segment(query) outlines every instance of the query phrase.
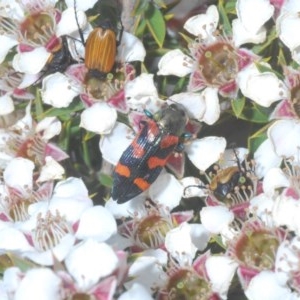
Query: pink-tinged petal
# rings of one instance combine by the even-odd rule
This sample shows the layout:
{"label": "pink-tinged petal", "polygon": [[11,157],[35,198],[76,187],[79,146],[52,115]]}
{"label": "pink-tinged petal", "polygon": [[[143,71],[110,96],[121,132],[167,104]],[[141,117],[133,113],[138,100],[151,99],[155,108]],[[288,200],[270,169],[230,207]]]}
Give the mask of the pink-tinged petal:
{"label": "pink-tinged petal", "polygon": [[38,177],[37,182],[43,182],[47,181],[58,180],[62,179],[65,173],[65,171],[63,167],[58,163],[50,156],[47,156],[45,159],[45,164],[42,168],[40,172],[40,176]]}
{"label": "pink-tinged petal", "polygon": [[205,228],[210,232],[214,234],[218,234],[227,229],[234,219],[234,215],[227,207],[223,206],[215,206],[213,207],[203,207],[200,213],[201,221]]}
{"label": "pink-tinged petal", "polygon": [[174,75],[179,77],[183,77],[191,73],[193,69],[194,63],[192,59],[188,56],[184,54],[181,50],[177,49],[168,52],[164,55],[163,55],[158,64],[158,66],[159,70],[157,74],[160,75]]}
{"label": "pink-tinged petal", "polygon": [[298,163],[299,159],[300,135],[300,124],[298,120],[278,120],[269,127],[268,132],[268,136],[272,143],[274,148],[277,155],[281,157],[288,157],[286,158],[293,157]]}
{"label": "pink-tinged petal", "polygon": [[104,159],[114,165],[116,165],[120,158],[122,154],[131,143],[134,137],[133,132],[129,127],[122,123],[116,122],[115,127],[109,135],[102,136],[100,140],[100,150],[102,154]]}
{"label": "pink-tinged petal", "polygon": [[9,162],[9,163],[5,169],[3,174],[3,178],[6,184],[11,187],[18,189],[22,191],[25,191],[32,188],[33,181],[32,177],[33,175],[34,163],[30,160],[19,157],[20,158],[15,158]]}
{"label": "pink-tinged petal", "polygon": [[55,117],[47,117],[43,119],[36,125],[35,130],[36,133],[41,133],[42,135],[43,140],[47,141],[51,139],[53,137],[59,134],[61,131],[62,126],[60,121]]}
{"label": "pink-tinged petal", "polygon": [[125,93],[124,89],[123,89],[119,91],[108,100],[107,102],[111,107],[115,107],[114,108],[122,113],[128,113],[128,109],[127,104],[125,100]]}
{"label": "pink-tinged petal", "polygon": [[243,25],[243,24],[240,19],[234,19],[232,22],[233,38],[234,44],[237,48],[238,47],[244,44],[249,43],[257,44],[265,42],[267,30],[262,26],[257,32],[248,31]]}
{"label": "pink-tinged petal", "polygon": [[11,96],[13,95],[11,93],[7,93],[1,96],[0,97],[0,116],[6,115],[12,113],[14,110],[15,109],[13,100]]}
{"label": "pink-tinged petal", "polygon": [[193,35],[199,37],[203,40],[208,40],[212,39],[213,34],[216,30],[219,20],[219,15],[217,7],[214,5],[210,5],[212,6],[209,6],[205,14],[200,14],[192,17],[188,19],[184,25],[184,29],[186,30]]}
{"label": "pink-tinged petal", "polygon": [[256,34],[260,29],[272,16],[274,12],[274,7],[271,5],[269,0],[238,0],[236,4],[236,8],[238,17],[241,21],[246,30]]}
{"label": "pink-tinged petal", "polygon": [[1,43],[0,52],[0,63],[2,63],[7,55],[11,48],[18,44],[18,41],[15,39],[10,37],[3,34],[1,34],[0,37],[0,45]]}
{"label": "pink-tinged petal", "polygon": [[99,102],[84,110],[81,114],[81,118],[80,127],[82,127],[89,131],[99,134],[109,134],[112,130],[115,125],[117,118],[117,113],[115,109],[111,107],[105,102]]}
{"label": "pink-tinged petal", "polygon": [[56,73],[46,76],[43,81],[41,92],[43,102],[52,106],[58,108],[68,107],[73,100],[80,92],[82,87],[78,86],[78,84],[62,73],[56,72]]}
{"label": "pink-tinged petal", "polygon": [[170,169],[172,173],[174,173],[177,178],[182,178],[184,174],[185,166],[185,156],[181,153],[173,152],[171,155],[168,159],[166,166]]}
{"label": "pink-tinged petal", "polygon": [[[222,299],[226,299],[229,288],[236,270],[238,266],[238,264],[230,258],[224,255],[216,255],[208,257],[205,263],[207,273],[209,278],[212,285],[212,290],[220,295]],[[219,271],[222,270],[222,272]]]}
{"label": "pink-tinged petal", "polygon": [[57,146],[51,143],[47,143],[46,145],[45,152],[45,157],[48,156],[50,156],[57,161],[61,161],[66,159],[69,158],[68,154],[61,149]]}
{"label": "pink-tinged petal", "polygon": [[90,292],[95,298],[97,300],[112,300],[116,290],[117,284],[117,280],[115,276],[111,276],[103,280],[93,288]]}
{"label": "pink-tinged petal", "polygon": [[249,284],[253,277],[257,275],[259,272],[260,271],[256,270],[250,268],[246,266],[239,266],[238,271],[237,269],[237,274],[242,286],[244,289],[248,287]]}
{"label": "pink-tinged petal", "polygon": [[57,300],[61,300],[63,299],[61,295],[62,289],[62,281],[53,271],[48,268],[35,268],[28,270],[17,289],[13,299],[17,300],[21,300],[33,298],[32,297],[33,294],[36,299],[51,300],[55,299]]}
{"label": "pink-tinged petal", "polygon": [[27,52],[20,52],[15,55],[12,63],[13,67],[16,71],[25,73],[30,74],[36,74],[40,72],[46,64],[51,54],[43,47],[38,47],[40,48],[36,48],[31,51]]}
{"label": "pink-tinged petal", "polygon": [[146,52],[143,43],[135,36],[127,32],[123,32],[122,39],[120,45],[119,44],[118,51],[117,60],[120,61],[132,62],[137,61],[144,61],[145,55],[146,57]]}
{"label": "pink-tinged petal", "polygon": [[77,7],[77,2],[76,4],[76,14],[78,22],[79,23],[77,24],[75,17],[75,15],[74,6],[68,8],[63,11],[61,15],[61,19],[57,25],[56,30],[56,35],[58,36],[67,35],[67,36],[73,33],[74,32],[78,31],[78,25],[79,24],[80,29],[81,28],[85,28],[85,27],[87,23],[87,18],[84,12]]}
{"label": "pink-tinged petal", "polygon": [[281,101],[280,101],[273,111],[270,115],[270,120],[276,119],[291,118],[296,118],[296,116],[291,105],[291,101],[285,99]]}
{"label": "pink-tinged petal", "polygon": [[112,214],[105,208],[101,206],[94,206],[85,210],[80,217],[79,225],[75,235],[79,239],[93,238],[99,242],[105,241],[117,232],[117,227],[116,222]]}
{"label": "pink-tinged petal", "polygon": [[150,198],[154,201],[164,205],[164,206],[169,208],[170,210],[179,205],[183,192],[183,188],[179,181],[172,175],[168,173],[161,173],[154,183],[150,186],[149,193]]}
{"label": "pink-tinged petal", "polygon": [[270,139],[266,139],[258,148],[255,152],[254,154],[255,166],[255,171],[256,175],[260,178],[264,177],[268,170],[272,168],[273,167],[279,167],[281,163],[282,159],[282,158],[278,156],[274,150],[273,144],[272,144]]}
{"label": "pink-tinged petal", "polygon": [[174,223],[175,224],[181,224],[181,223],[190,221],[194,216],[194,214],[192,210],[190,211],[176,212],[171,214],[172,218],[172,220]]}
{"label": "pink-tinged petal", "polygon": [[[115,271],[118,265],[118,258],[116,254],[112,248],[108,245],[104,243],[100,243],[91,239],[89,239],[81,243],[76,246],[65,259],[65,264],[68,271],[72,276],[75,280],[79,289],[84,290],[90,289],[92,287],[102,278],[111,274]],[[94,266],[102,266],[97,268]]]}
{"label": "pink-tinged petal", "polygon": [[118,300],[141,300],[139,299],[148,300],[154,300],[149,292],[142,284],[138,283],[134,283],[126,292],[122,293]]}
{"label": "pink-tinged petal", "polygon": [[290,288],[285,285],[281,284],[278,279],[276,274],[274,272],[266,270],[261,272],[254,277],[250,282],[249,287],[245,290],[245,294],[249,299],[253,300],[270,299],[274,300],[291,299],[296,299],[296,297],[293,297],[293,294]]}
{"label": "pink-tinged petal", "polygon": [[225,138],[221,137],[206,137],[202,139],[196,139],[189,145],[185,147],[187,155],[192,162],[199,170],[204,171],[211,165],[215,162],[219,160],[226,147],[226,142]]}

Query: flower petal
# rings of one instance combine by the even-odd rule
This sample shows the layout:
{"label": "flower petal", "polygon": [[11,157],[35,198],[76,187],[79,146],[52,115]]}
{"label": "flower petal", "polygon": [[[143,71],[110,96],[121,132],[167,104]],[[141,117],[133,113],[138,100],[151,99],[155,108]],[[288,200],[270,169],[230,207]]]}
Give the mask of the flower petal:
{"label": "flower petal", "polygon": [[265,22],[271,18],[274,12],[274,7],[271,5],[269,0],[238,0],[236,4],[236,8],[238,17],[241,21],[246,30],[253,33],[257,33],[260,29],[265,23]]}
{"label": "flower petal", "polygon": [[144,61],[145,55],[146,57],[146,52],[143,43],[135,36],[127,32],[123,32],[121,42],[118,48],[117,60],[120,61],[132,62],[135,61]]}
{"label": "flower petal", "polygon": [[217,7],[214,5],[212,5],[207,8],[207,10],[205,14],[200,14],[192,17],[187,20],[184,25],[184,29],[195,36],[200,37],[202,41],[203,40],[209,40],[214,39],[214,34],[216,30],[217,26],[219,22],[219,15]]}
{"label": "flower petal", "polygon": [[76,237],[79,239],[93,238],[99,242],[105,241],[117,232],[117,227],[115,219],[107,209],[101,206],[94,206],[85,210],[81,216],[78,228],[76,232]]}
{"label": "flower petal", "polygon": [[27,52],[20,52],[18,53],[14,56],[12,64],[14,69],[19,72],[30,74],[36,74],[40,72],[46,64],[51,54],[43,47],[38,47],[40,48],[36,48],[31,51]]}
{"label": "flower petal", "polygon": [[[77,245],[70,253],[65,260],[65,264],[68,271],[76,281],[76,282],[80,290],[87,290],[92,287],[102,278],[111,274],[117,268],[118,264],[118,257],[110,246],[104,243],[99,243],[94,240],[90,239],[82,243]],[[96,268],[94,266],[102,266]]]}
{"label": "flower petal", "polygon": [[81,119],[80,126],[92,132],[99,134],[109,134],[112,130],[116,122],[117,118],[117,111],[104,102],[100,102],[94,104],[90,107],[84,110],[81,115]]}
{"label": "flower petal", "polygon": [[204,171],[211,165],[218,160],[219,160],[221,155],[224,151],[226,147],[226,142],[225,138],[221,137],[205,137],[205,138],[193,140],[191,144],[185,147],[186,152],[189,158],[192,162],[199,170]]}
{"label": "flower petal", "polygon": [[193,64],[193,60],[188,56],[184,54],[181,50],[177,49],[168,52],[164,55],[163,55],[158,64],[159,71],[156,73],[159,75],[174,75],[179,77],[183,77],[192,72]]}
{"label": "flower petal", "polygon": [[279,120],[274,123],[269,127],[268,132],[268,136],[272,143],[276,153],[279,156],[288,158],[292,157],[297,162],[299,162],[300,135],[300,124],[298,120]]}

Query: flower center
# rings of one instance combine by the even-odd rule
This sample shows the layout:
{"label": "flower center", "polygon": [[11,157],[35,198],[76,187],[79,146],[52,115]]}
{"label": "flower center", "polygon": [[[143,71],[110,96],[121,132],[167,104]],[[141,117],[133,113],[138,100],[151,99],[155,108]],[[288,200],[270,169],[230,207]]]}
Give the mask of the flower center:
{"label": "flower center", "polygon": [[8,204],[8,213],[11,219],[16,222],[19,221],[24,221],[29,219],[28,208],[29,205],[33,203],[33,199],[27,198],[27,199],[15,190],[11,189],[9,197],[7,200]]}
{"label": "flower center", "polygon": [[135,233],[135,237],[137,241],[138,241],[143,245],[147,247],[154,248],[158,247],[162,244],[163,244],[166,233],[172,228],[172,224],[166,219],[158,215],[150,215],[144,219],[138,224],[137,229]]}
{"label": "flower center", "polygon": [[185,269],[181,269],[173,275],[170,279],[167,287],[168,299],[191,299],[200,300],[209,299],[212,293],[211,288],[209,284],[206,280],[202,278],[193,270]]}
{"label": "flower center", "polygon": [[247,232],[241,237],[236,246],[236,254],[238,259],[243,262],[249,267],[256,269],[272,269],[274,265],[275,257],[276,252],[279,245],[278,238],[268,231],[261,230],[254,232]]}
{"label": "flower center", "polygon": [[58,245],[62,238],[66,235],[73,232],[71,227],[68,223],[64,217],[60,216],[59,212],[57,210],[55,215],[48,211],[43,219],[40,213],[37,219],[37,224],[35,232],[33,239],[34,244],[36,248],[41,251],[46,251],[53,248]]}
{"label": "flower center", "polygon": [[91,69],[87,74],[85,80],[85,86],[87,94],[91,96],[96,100],[108,101],[110,99],[121,90],[124,86],[125,77],[124,76],[124,72],[122,69],[118,69],[113,73],[95,75]]}
{"label": "flower center", "polygon": [[45,45],[54,33],[54,31],[55,23],[53,19],[49,14],[43,13],[39,13],[28,16],[25,20],[20,26],[20,31],[22,35],[28,43],[34,46]]}
{"label": "flower center", "polygon": [[206,81],[208,85],[219,87],[224,85],[234,80],[236,75],[238,71],[238,58],[234,47],[226,43],[222,42],[217,43],[213,44],[206,47],[203,52],[199,59],[199,63],[202,74]]}

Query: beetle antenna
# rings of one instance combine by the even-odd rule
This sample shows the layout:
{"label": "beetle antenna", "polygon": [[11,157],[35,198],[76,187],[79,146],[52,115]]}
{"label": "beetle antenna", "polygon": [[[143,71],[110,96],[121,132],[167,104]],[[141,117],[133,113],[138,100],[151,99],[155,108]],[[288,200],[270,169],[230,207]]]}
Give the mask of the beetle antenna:
{"label": "beetle antenna", "polygon": [[74,9],[76,24],[77,24],[80,37],[82,44],[85,45],[84,36],[83,37],[83,32],[79,24],[79,22],[77,14],[76,0],[74,0]]}
{"label": "beetle antenna", "polygon": [[207,187],[203,185],[190,185],[186,187],[185,186],[183,193],[184,196],[186,196],[186,190],[190,188],[196,187],[200,189],[207,189]]}

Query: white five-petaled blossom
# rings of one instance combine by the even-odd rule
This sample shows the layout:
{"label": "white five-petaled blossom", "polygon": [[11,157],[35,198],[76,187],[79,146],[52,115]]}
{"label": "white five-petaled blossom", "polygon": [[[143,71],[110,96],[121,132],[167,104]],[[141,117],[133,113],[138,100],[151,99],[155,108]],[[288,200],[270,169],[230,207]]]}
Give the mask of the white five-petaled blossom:
{"label": "white five-petaled blossom", "polygon": [[192,17],[186,21],[184,28],[197,38],[189,45],[190,51],[190,57],[178,49],[172,50],[166,53],[160,60],[158,66],[159,68],[158,75],[173,75],[182,77],[190,74],[190,79],[188,87],[188,92],[194,92],[200,99],[194,96],[194,101],[199,101],[205,104],[203,109],[206,114],[198,116],[198,119],[207,123],[210,125],[217,121],[220,115],[219,94],[225,97],[233,97],[237,94],[238,86],[236,80],[236,75],[248,65],[252,61],[257,59],[256,55],[245,49],[240,49],[234,45],[234,41],[230,41],[228,37],[221,37],[216,34],[219,20],[219,14],[216,6],[210,5],[205,13]]}
{"label": "white five-petaled blossom", "polygon": [[279,16],[276,20],[276,27],[278,35],[280,39],[289,49],[292,55],[292,57],[299,65],[300,61],[300,40],[298,32],[299,27],[300,23],[299,12],[300,8],[298,0],[288,0],[290,1],[285,1],[280,10]]}
{"label": "white five-petaled blossom", "polygon": [[238,18],[233,20],[232,24],[233,30],[233,36],[234,42],[237,47],[243,44],[248,43],[253,43],[257,44],[265,41],[267,32],[264,24],[272,17],[274,13],[274,9],[273,5],[271,5],[269,0],[238,0],[236,3],[236,9]]}

